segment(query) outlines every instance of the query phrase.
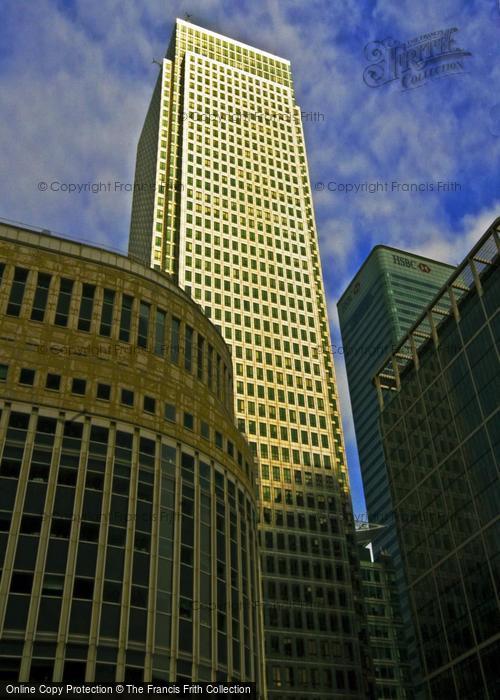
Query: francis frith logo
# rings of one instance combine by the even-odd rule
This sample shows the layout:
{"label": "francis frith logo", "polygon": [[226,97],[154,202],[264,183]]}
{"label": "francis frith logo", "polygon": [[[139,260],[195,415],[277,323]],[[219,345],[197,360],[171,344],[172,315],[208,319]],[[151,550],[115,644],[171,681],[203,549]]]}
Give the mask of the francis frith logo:
{"label": "francis frith logo", "polygon": [[430,79],[463,73],[465,64],[464,60],[473,54],[460,48],[456,44],[455,35],[458,29],[454,27],[421,35],[405,42],[401,42],[391,38],[381,41],[373,41],[366,45],[364,51],[366,59],[370,62],[363,73],[363,80],[368,87],[379,87],[393,81],[399,81],[400,86],[404,90],[420,87]]}

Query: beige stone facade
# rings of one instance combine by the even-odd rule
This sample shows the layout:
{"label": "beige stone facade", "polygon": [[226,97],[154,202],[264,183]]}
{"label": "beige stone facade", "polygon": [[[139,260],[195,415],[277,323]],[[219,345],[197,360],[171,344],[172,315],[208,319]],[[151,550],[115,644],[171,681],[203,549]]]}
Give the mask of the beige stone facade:
{"label": "beige stone facade", "polygon": [[3,568],[0,586],[0,653],[8,680],[112,680],[225,679],[261,681],[261,642],[253,462],[246,441],[234,424],[231,359],[223,338],[198,307],[169,277],[116,254],[43,233],[0,225],[0,557]]}

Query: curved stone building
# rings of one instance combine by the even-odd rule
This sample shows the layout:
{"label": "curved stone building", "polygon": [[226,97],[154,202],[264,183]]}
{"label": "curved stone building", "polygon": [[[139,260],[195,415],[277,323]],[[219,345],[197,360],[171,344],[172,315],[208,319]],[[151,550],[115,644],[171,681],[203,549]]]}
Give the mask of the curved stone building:
{"label": "curved stone building", "polygon": [[258,596],[253,462],[247,446],[234,421],[231,359],[225,341],[195,303],[166,276],[119,255],[42,232],[0,224],[0,669],[1,679],[27,681],[251,680],[261,684],[261,609]]}

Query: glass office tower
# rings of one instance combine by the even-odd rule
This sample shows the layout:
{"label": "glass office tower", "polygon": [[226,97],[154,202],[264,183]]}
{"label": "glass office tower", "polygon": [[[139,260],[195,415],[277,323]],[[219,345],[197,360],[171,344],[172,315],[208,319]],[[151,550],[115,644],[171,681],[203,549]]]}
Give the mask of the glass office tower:
{"label": "glass office tower", "polygon": [[361,596],[349,487],[303,133],[288,61],[178,19],[171,43],[162,65],[138,146],[129,251],[147,263],[171,273],[220,329],[231,348],[235,375],[236,413],[240,428],[245,431],[259,463],[259,494],[268,688],[271,698],[367,697],[361,670],[363,663],[356,612]]}
{"label": "glass office tower", "polygon": [[[398,581],[402,612],[408,637],[408,653],[416,662],[416,654],[413,648],[409,607],[405,600],[403,576],[383,447],[378,424],[378,401],[372,378],[379,364],[435,295],[454,269],[448,265],[387,246],[376,246],[370,254],[338,302],[339,318],[355,429],[366,502],[368,521],[386,526],[375,535],[372,543],[376,557],[380,551],[387,551],[392,558]],[[413,675],[418,679],[418,666],[413,669]]]}
{"label": "glass office tower", "polygon": [[374,539],[374,549],[392,549],[395,537],[391,514],[392,508],[382,444],[378,426],[378,404],[376,392],[372,382],[373,375],[380,363],[409,328],[455,269],[451,266],[386,246],[376,246],[372,251],[338,302],[339,317],[353,416],[369,522],[386,525]]}
{"label": "glass office tower", "polygon": [[500,489],[499,469],[500,439],[499,401],[500,391],[500,370],[498,344],[500,326],[499,219],[495,221],[410,330],[395,347],[374,376],[381,405],[381,424],[400,544],[417,634],[427,697],[437,699],[485,699],[498,697],[498,661],[500,650],[499,564],[500,520],[499,511]]}

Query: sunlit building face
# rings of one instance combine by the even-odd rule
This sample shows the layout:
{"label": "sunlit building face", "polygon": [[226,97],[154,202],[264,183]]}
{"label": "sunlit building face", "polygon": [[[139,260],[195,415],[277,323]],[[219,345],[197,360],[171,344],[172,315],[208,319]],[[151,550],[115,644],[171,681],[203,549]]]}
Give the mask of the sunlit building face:
{"label": "sunlit building face", "polygon": [[163,61],[138,147],[129,254],[172,275],[220,329],[231,349],[235,380],[236,412],[239,428],[246,433],[259,465],[258,487],[268,687],[271,698],[304,697],[313,690],[315,697],[331,697],[334,691],[358,698],[362,684],[350,554],[356,559],[348,483],[326,309],[300,112],[295,99],[289,62],[178,19],[167,56]]}
{"label": "sunlit building face", "polygon": [[196,304],[164,275],[105,250],[11,226],[0,225],[0,615],[0,678],[7,681],[120,681],[217,680],[254,681],[262,688],[262,653],[253,461],[247,443],[235,424],[231,357],[221,335]]}

